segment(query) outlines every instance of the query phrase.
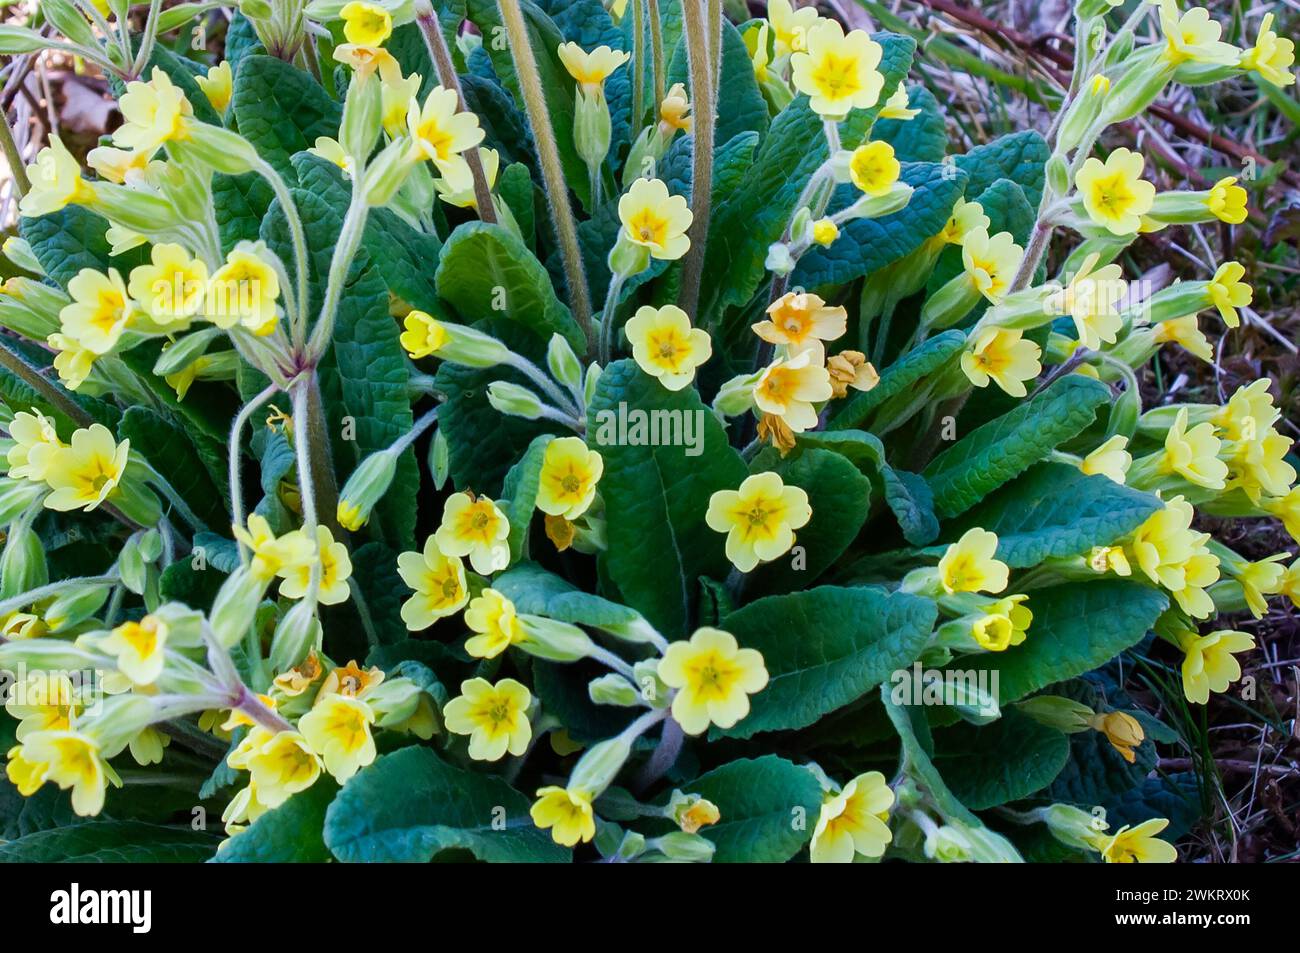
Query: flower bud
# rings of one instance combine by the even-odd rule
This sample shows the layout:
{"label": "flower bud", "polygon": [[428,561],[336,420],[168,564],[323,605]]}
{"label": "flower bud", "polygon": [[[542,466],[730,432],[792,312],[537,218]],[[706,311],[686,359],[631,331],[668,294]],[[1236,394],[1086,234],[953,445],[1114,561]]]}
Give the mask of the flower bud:
{"label": "flower bud", "polygon": [[65,631],[91,618],[103,605],[109,596],[112,586],[104,584],[67,585],[64,591],[45,610],[44,619],[51,632]]}
{"label": "flower bud", "polygon": [[598,382],[603,372],[602,366],[594,362],[587,367],[583,383],[583,396],[584,404],[590,405],[594,399]]}
{"label": "flower bud", "polygon": [[982,825],[976,827],[956,822],[949,818],[947,823],[959,832],[971,845],[969,860],[976,863],[996,863],[1023,862],[1023,858],[1011,843],[1003,836]]}
{"label": "flower bud", "polygon": [[162,509],[158,498],[141,479],[134,478],[129,469],[127,474],[110,495],[108,501],[130,520],[142,526],[152,526],[157,524],[162,516]]}
{"label": "flower bud", "polygon": [[87,203],[92,209],[115,223],[133,231],[149,236],[163,235],[181,224],[183,220],[172,203],[157,195],[103,181],[87,182],[94,199]]}
{"label": "flower bud", "polygon": [[33,670],[50,671],[80,671],[111,670],[115,668],[115,662],[108,657],[62,640],[38,638],[34,639],[18,639],[0,643],[0,670],[14,672],[23,667]]}
{"label": "flower bud", "polygon": [[403,138],[389,144],[365,169],[362,188],[363,199],[370,207],[379,207],[388,204],[405,182],[414,164],[411,159],[409,143]]}
{"label": "flower bud", "polygon": [[390,487],[396,471],[397,457],[387,449],[370,454],[362,461],[347,480],[339,496],[336,514],[338,524],[348,531],[355,532],[367,523],[374,507]]}
{"label": "flower bud", "polygon": [[592,703],[625,707],[632,707],[640,704],[640,697],[637,688],[624,677],[616,673],[610,673],[592,680],[587,688]]}
{"label": "flower bud", "polygon": [[184,370],[205,353],[209,344],[225,333],[221,328],[211,327],[185,335],[175,342],[164,347],[153,367],[154,375],[164,377]]}
{"label": "flower bud", "polygon": [[243,637],[256,618],[257,611],[269,581],[259,577],[246,566],[240,566],[226,579],[214,600],[210,616],[211,627],[219,644],[228,649],[237,644]]}
{"label": "flower bud", "polygon": [[[1090,134],[1099,118],[1104,104],[1109,96],[1111,83],[1105,75],[1097,74],[1076,97],[1063,119],[1057,142],[1058,154],[1052,159],[1061,158],[1061,170],[1066,172],[1066,187],[1058,187],[1056,182],[1052,182],[1053,191],[1060,196],[1068,193],[1068,172],[1064,165],[1064,154],[1079,146]],[[1050,182],[1054,173],[1049,163],[1048,174]]]}
{"label": "flower bud", "polygon": [[969,277],[963,272],[948,281],[926,300],[921,313],[921,321],[924,326],[935,329],[945,329],[954,325],[969,313],[981,299],[981,294]]}
{"label": "flower bud", "polygon": [[572,348],[561,334],[555,333],[548,344],[546,359],[548,369],[558,382],[571,390],[577,389],[581,385],[582,373],[581,365]]}
{"label": "flower bud", "polygon": [[145,533],[139,532],[132,535],[123,546],[117,557],[117,569],[123,583],[128,590],[138,595],[144,592],[147,579],[146,561],[140,548],[140,541]]}
{"label": "flower bud", "polygon": [[[1130,65],[1113,86],[1105,101],[1100,120],[1106,125],[1111,125],[1131,119],[1144,110],[1158,97],[1172,76],[1172,70],[1159,56],[1163,44],[1152,44],[1130,58]],[[1108,54],[1108,60],[1115,52],[1114,44]]]}
{"label": "flower bud", "polygon": [[659,851],[671,860],[680,862],[707,863],[711,861],[716,849],[714,844],[701,835],[677,831],[663,835],[648,842],[648,846]]}
{"label": "flower bud", "polygon": [[189,125],[189,137],[181,150],[182,156],[191,154],[216,171],[233,175],[238,175],[254,170],[262,161],[251,143],[234,131],[206,123],[194,122]]}
{"label": "flower bud", "polygon": [[149,695],[129,693],[107,697],[101,701],[97,714],[78,724],[78,730],[97,743],[103,757],[110,758],[124,749],[131,740],[152,723],[159,719],[158,705]]}
{"label": "flower bud", "polygon": [[628,239],[621,228],[617,239],[608,256],[607,264],[612,274],[624,279],[640,273],[649,266],[650,256],[649,249]]}
{"label": "flower bud", "polygon": [[1070,805],[1058,803],[1038,810],[1038,815],[1046,824],[1052,835],[1063,844],[1081,850],[1095,849],[1092,841],[1109,826],[1099,814],[1092,814]]}
{"label": "flower bud", "polygon": [[665,812],[686,834],[695,834],[702,827],[714,824],[720,820],[721,814],[716,805],[697,794],[687,794],[674,789]]}
{"label": "flower bud", "polygon": [[779,241],[770,245],[764,264],[765,268],[777,277],[786,277],[794,270],[796,263],[788,246],[784,243]]}
{"label": "flower bud", "polygon": [[941,863],[969,862],[972,858],[972,844],[960,828],[946,824],[928,833],[925,840],[923,850],[926,857]]}
{"label": "flower bud", "polygon": [[517,647],[530,654],[550,661],[563,662],[572,662],[588,656],[594,645],[589,637],[577,626],[533,615],[519,615],[518,620],[523,637]]}
{"label": "flower bud", "polygon": [[0,525],[9,525],[21,514],[47,494],[49,490],[46,484],[4,477],[0,481]]}
{"label": "flower bud", "polygon": [[270,20],[273,16],[273,11],[267,0],[239,0],[238,7],[243,15],[254,20]]}
{"label": "flower bud", "polygon": [[444,324],[448,339],[436,352],[435,356],[451,362],[471,367],[484,368],[504,363],[510,359],[511,353],[503,343],[490,335],[464,325]]}
{"label": "flower bud", "polygon": [[575,766],[567,784],[568,790],[581,794],[592,801],[608,788],[631,754],[631,743],[620,736],[593,745],[581,758]]}
{"label": "flower bud", "polygon": [[635,831],[628,830],[624,832],[623,838],[613,856],[619,860],[625,862],[631,861],[644,854],[647,844],[645,836]]}
{"label": "flower bud", "polygon": [[380,727],[391,727],[405,722],[417,713],[424,690],[408,677],[399,677],[386,680],[366,692],[366,700],[376,715],[376,725]]}
{"label": "flower bud", "polygon": [[598,170],[608,154],[611,137],[611,119],[609,109],[603,93],[590,94],[580,88],[575,105],[573,132],[576,151],[590,169]]}
{"label": "flower bud", "polygon": [[668,704],[670,691],[667,685],[658,676],[658,658],[641,660],[633,665],[633,674],[642,700],[657,708],[661,708]]}
{"label": "flower bud", "polygon": [[39,7],[40,11],[51,25],[71,41],[91,49],[98,49],[98,43],[86,17],[67,0],[41,0]]}
{"label": "flower bud", "polygon": [[25,520],[12,524],[2,552],[0,556],[0,598],[7,599],[47,584],[49,579],[44,546],[37,534]]}
{"label": "flower bud", "polygon": [[1070,182],[1068,166],[1062,153],[1057,153],[1050,158],[1046,166],[1046,179],[1049,187],[1056,195],[1063,195],[1069,192]]}
{"label": "flower bud", "polygon": [[543,415],[544,404],[535,393],[526,387],[505,381],[494,381],[487,386],[487,398],[493,408],[504,414],[530,419],[537,419]]}
{"label": "flower bud", "polygon": [[716,395],[712,406],[714,411],[724,417],[741,415],[754,409],[753,393],[759,374],[741,374],[724,383]]}
{"label": "flower bud", "polygon": [[338,140],[345,154],[355,161],[362,160],[370,155],[381,130],[383,113],[381,83],[355,76],[349,85],[345,99]]}
{"label": "flower bud", "polygon": [[1210,192],[1206,191],[1169,191],[1156,194],[1148,215],[1154,220],[1163,224],[1193,224],[1214,221],[1216,216],[1211,212],[1207,200]]}
{"label": "flower bud", "polygon": [[1040,723],[1067,733],[1077,733],[1090,729],[1089,721],[1095,714],[1093,710],[1085,704],[1062,696],[1046,695],[1039,695],[1016,704],[1017,709]]}
{"label": "flower bud", "polygon": [[316,605],[309,599],[303,599],[295,604],[283,617],[275,629],[270,648],[270,661],[274,671],[283,672],[293,668],[313,650],[320,648],[322,633],[321,625],[316,616]]}
{"label": "flower bud", "polygon": [[841,215],[849,219],[873,219],[885,216],[901,210],[907,206],[914,192],[913,187],[901,181],[894,183],[889,192],[879,196],[864,195],[849,209]]}
{"label": "flower bud", "polygon": [[440,427],[435,432],[430,444],[428,456],[428,463],[433,479],[435,490],[442,490],[450,475],[450,448],[444,432]]}

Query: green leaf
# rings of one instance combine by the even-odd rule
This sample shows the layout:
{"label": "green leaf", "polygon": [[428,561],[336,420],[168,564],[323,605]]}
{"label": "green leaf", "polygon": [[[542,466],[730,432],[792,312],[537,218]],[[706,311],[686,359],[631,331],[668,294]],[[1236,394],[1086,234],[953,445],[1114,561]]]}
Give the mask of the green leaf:
{"label": "green leaf", "polygon": [[[221,490],[214,482],[185,430],[149,408],[137,406],[128,409],[119,426],[119,437],[130,439],[133,453],[139,453],[165,478],[200,519],[210,527],[223,527],[230,521]],[[199,434],[194,439],[205,439]]]}
{"label": "green leaf", "polygon": [[549,273],[518,237],[500,225],[478,222],[469,222],[458,226],[443,247],[436,274],[437,291],[469,321],[496,314],[528,328],[545,343],[557,331],[578,351],[586,350],[585,334],[564,304],[557,298]]}
{"label": "green leaf", "polygon": [[61,210],[38,218],[20,218],[19,233],[30,245],[35,256],[48,276],[63,288],[81,270],[87,268],[102,272],[113,266],[126,278],[130,270],[145,260],[145,249],[137,248],[116,257],[110,255],[110,244],[104,234],[109,225],[107,220],[81,206],[68,206]]}
{"label": "green leaf", "polygon": [[[751,131],[762,135],[768,129],[768,107],[758,86],[752,62],[740,34],[725,17],[722,24],[722,40],[721,75],[717,93],[715,143],[724,144],[740,133]],[[686,45],[683,38],[673,53],[668,72],[667,84],[681,83],[689,88]]]}
{"label": "green leaf", "polygon": [[1021,185],[1007,179],[999,179],[976,197],[990,219],[989,234],[996,234],[1003,231],[1010,232],[1018,245],[1025,247],[1036,218],[1036,210],[1030,203]]}
{"label": "green leaf", "polygon": [[189,827],[174,827],[135,821],[103,820],[37,831],[13,840],[0,842],[0,863],[170,863],[201,862],[212,856],[220,839],[216,834],[193,830]]}
{"label": "green leaf", "polygon": [[904,593],[888,594],[879,588],[823,586],[804,592],[761,598],[725,617],[719,627],[734,634],[741,645],[761,652],[771,680],[765,689],[751,698],[751,714],[724,734],[745,739],[761,731],[802,728],[812,724],[822,716],[860,698],[918,657],[932,631],[937,611],[933,601]]}
{"label": "green leaf", "polygon": [[308,73],[276,57],[250,54],[243,59],[234,80],[232,104],[239,131],[280,174],[292,180],[294,172],[290,157],[313,146],[318,136],[337,137],[342,109]]}
{"label": "green leaf", "polygon": [[973,507],[985,494],[1009,481],[1088,426],[1094,418],[1098,407],[1110,399],[1110,389],[1097,381],[1077,375],[1067,375],[1052,383],[1041,392],[1006,414],[976,429],[933,460],[924,474],[934,493],[937,513],[946,517],[958,515]]}
{"label": "green leaf", "polygon": [[509,543],[511,554],[510,561],[515,564],[526,551],[531,518],[536,508],[536,500],[540,485],[541,468],[547,447],[553,438],[549,434],[536,437],[525,452],[523,456],[507,474],[503,487],[501,505],[510,525]]}
{"label": "green leaf", "polygon": [[830,419],[827,429],[832,431],[857,428],[863,425],[871,413],[889,399],[903,392],[913,390],[919,381],[940,369],[961,352],[965,345],[965,333],[953,328],[931,338],[892,364],[881,373],[881,379],[877,386],[866,392],[855,392]]}
{"label": "green leaf", "polygon": [[212,178],[213,201],[216,219],[222,243],[222,249],[226,254],[240,241],[255,241],[258,237],[262,220],[266,218],[273,199],[271,187],[261,176],[251,173],[235,176],[217,172]]}
{"label": "green leaf", "polygon": [[485,862],[566,862],[571,853],[553,842],[548,833],[536,828],[529,815],[530,801],[500,779],[449,765],[428,748],[413,746],[383,756],[349,780],[325,814],[325,843],[337,858],[345,862],[428,862],[447,850],[466,850]]}
{"label": "green leaf", "polygon": [[886,461],[884,446],[873,434],[855,429],[806,433],[799,436],[799,445],[811,447],[823,447],[844,455],[862,471],[876,480],[887,504],[896,517],[906,539],[915,545],[925,545],[938,536],[939,527],[933,511],[933,497],[925,480],[918,475],[892,468]]}
{"label": "green leaf", "polygon": [[702,775],[686,786],[687,793],[696,793],[717,805],[721,814],[720,822],[703,830],[702,834],[715,845],[714,863],[782,863],[794,857],[811,838],[821,804],[821,785],[809,770],[777,756],[767,755],[759,758],[733,761]]}
{"label": "green leaf", "polygon": [[983,810],[1027,797],[1048,786],[1063,768],[1069,758],[1069,743],[1065,734],[1012,709],[993,722],[980,728],[963,722],[935,733],[935,764],[940,767],[952,792],[971,810]]}
{"label": "green leaf", "polygon": [[[724,553],[724,536],[707,527],[704,518],[711,495],[720,489],[735,489],[747,475],[739,454],[730,446],[722,426],[691,387],[672,393],[627,359],[612,363],[603,373],[588,411],[588,442],[604,456],[604,474],[599,488],[605,504],[609,548],[602,554],[601,565],[622,598],[671,639],[689,631],[697,576],[725,577],[729,566]],[[666,430],[670,420],[677,420],[677,445],[648,445],[651,424]],[[620,421],[642,424],[621,433]],[[685,436],[694,436],[695,446],[682,445]]]}
{"label": "green leaf", "polygon": [[[965,176],[940,163],[904,163],[900,179],[915,189],[907,206],[897,212],[875,219],[854,219],[842,227],[840,235],[830,247],[813,246],[800,260],[792,279],[793,285],[810,288],[845,283],[887,267],[915,250],[944,227],[965,187]],[[837,189],[830,207],[831,212],[840,211],[862,196],[855,186],[846,183]]]}
{"label": "green leaf", "polygon": [[1028,130],[1008,134],[972,149],[964,155],[955,157],[956,165],[970,176],[966,194],[976,197],[998,179],[1007,179],[1020,185],[1031,206],[1036,210],[1041,200],[1045,179],[1045,165],[1051,153],[1050,147],[1037,131]]}
{"label": "green leaf", "polygon": [[944,114],[933,94],[923,86],[914,84],[908,87],[909,108],[921,110],[918,115],[909,120],[889,119],[880,120],[872,130],[872,138],[890,143],[894,149],[896,158],[901,162],[942,162],[947,151],[948,141]]}
{"label": "green leaf", "polygon": [[1200,798],[1198,776],[1193,772],[1183,772],[1172,775],[1158,775],[1144,778],[1140,784],[1121,794],[1102,802],[1111,833],[1126,825],[1135,825],[1153,818],[1164,818],[1170,821],[1169,826],[1157,836],[1169,842],[1178,841],[1189,832],[1202,817],[1203,810]]}
{"label": "green leaf", "polygon": [[1032,467],[1018,478],[993,492],[944,534],[954,541],[967,529],[978,526],[998,534],[998,558],[1014,567],[1030,567],[1052,557],[1059,558],[1085,554],[1094,546],[1108,545],[1140,526],[1161,505],[1156,497],[1121,485],[1104,476],[1083,474],[1077,467],[1048,461]]}
{"label": "green leaf", "polygon": [[1070,583],[1030,591],[1027,605],[1034,617],[1024,643],[1001,652],[981,656],[979,664],[999,677],[998,697],[1003,706],[1057,682],[1067,680],[1098,667],[1139,642],[1169,603],[1165,593],[1135,582],[1115,579],[1102,579],[1097,581]]}
{"label": "green leaf", "polygon": [[747,583],[748,592],[768,595],[800,589],[819,578],[842,554],[857,535],[867,518],[871,489],[870,481],[855,465],[843,456],[830,450],[808,449],[797,456],[778,461],[776,466],[750,467],[755,473],[760,469],[775,469],[786,484],[800,487],[807,492],[812,511],[810,522],[796,532],[795,550],[757,568]]}
{"label": "green leaf", "polygon": [[310,788],[293,796],[281,805],[258,818],[249,828],[229,840],[212,860],[219,863],[319,863],[331,860],[332,856],[324,841],[323,832],[327,809],[340,788],[331,778],[323,777]]}

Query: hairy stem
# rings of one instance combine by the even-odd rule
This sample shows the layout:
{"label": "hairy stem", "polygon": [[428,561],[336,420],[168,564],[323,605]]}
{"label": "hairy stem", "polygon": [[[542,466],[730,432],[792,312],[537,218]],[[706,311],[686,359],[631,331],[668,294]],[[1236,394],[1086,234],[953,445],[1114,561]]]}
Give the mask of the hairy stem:
{"label": "hairy stem", "polygon": [[293,312],[290,316],[293,329],[294,344],[301,344],[306,334],[306,318],[309,305],[309,283],[307,245],[301,219],[288,187],[278,172],[267,162],[260,160],[253,169],[267,181],[280,205],[289,227],[291,240],[294,249],[296,278],[296,292]]}
{"label": "hairy stem", "polygon": [[151,0],[138,54],[131,69],[131,75],[140,76],[146,68],[153,52],[157,37],[158,19],[161,8],[161,0]]}
{"label": "hairy stem", "polygon": [[645,13],[644,0],[631,0],[633,43],[631,70],[633,81],[632,132],[634,138],[644,122],[645,108],[644,97],[645,45]]}
{"label": "hairy stem", "polygon": [[25,196],[30,189],[30,181],[12,130],[7,111],[0,110],[0,148],[3,152],[6,161],[10,168],[17,192],[20,197]]}
{"label": "hairy stem", "polygon": [[[427,48],[438,74],[440,85],[457,93],[459,111],[468,111],[461,84],[455,70],[453,59],[442,32],[437,12],[430,4],[424,9],[419,11],[416,18]],[[473,146],[463,153],[471,173],[478,216],[483,221],[496,224],[497,220],[491,196],[491,192],[482,163],[479,147]]]}
{"label": "hairy stem", "polygon": [[654,83],[654,106],[657,110],[666,95],[665,82],[666,70],[662,31],[662,24],[658,0],[646,0],[648,17],[649,21]]}
{"label": "hairy stem", "polygon": [[45,398],[56,408],[81,428],[90,426],[94,421],[88,413],[69,397],[62,387],[49,380],[32,367],[6,343],[0,343],[0,365],[21,379]]}
{"label": "hairy stem", "polygon": [[683,6],[693,116],[691,209],[693,217],[688,233],[690,247],[683,262],[682,283],[677,304],[689,315],[694,315],[698,304],[711,204],[715,111],[714,88],[716,78],[711,75],[711,56],[709,50],[709,36],[712,26],[704,21],[701,4],[687,1]]}
{"label": "hairy stem", "polygon": [[[230,502],[233,524],[243,526],[242,476],[241,460],[242,454],[242,430],[253,413],[273,396],[280,388],[272,383],[256,395],[243,406],[236,416],[232,425],[228,448],[228,463]],[[238,541],[241,560],[246,556],[244,544]]]}
{"label": "hairy stem", "polygon": [[498,6],[506,32],[542,170],[550,217],[560,244],[570,303],[577,319],[586,332],[589,354],[595,350],[596,334],[574,218],[555,137],[538,70],[518,0],[498,0]]}

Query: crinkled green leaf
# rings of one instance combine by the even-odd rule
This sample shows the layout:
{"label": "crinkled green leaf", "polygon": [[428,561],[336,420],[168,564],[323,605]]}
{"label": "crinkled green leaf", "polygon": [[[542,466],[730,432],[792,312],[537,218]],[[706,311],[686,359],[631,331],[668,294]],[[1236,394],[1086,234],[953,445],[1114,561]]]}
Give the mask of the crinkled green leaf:
{"label": "crinkled green leaf", "polygon": [[[742,132],[752,131],[763,135],[768,126],[768,108],[757,83],[752,62],[740,34],[730,22],[724,19],[722,26],[722,55],[720,67],[721,74],[717,95],[717,120],[715,130],[715,143],[723,144]],[[686,46],[684,39],[676,47],[669,66],[667,84],[681,83],[689,89]]]}
{"label": "crinkled green leaf", "polygon": [[1065,734],[1012,709],[990,724],[975,726],[964,722],[935,733],[935,764],[942,772],[952,792],[971,810],[983,810],[1027,797],[1048,786],[1066,764],[1069,756],[1069,743]]}
{"label": "crinkled green leaf", "polygon": [[104,820],[57,827],[31,833],[13,840],[0,842],[0,863],[160,863],[202,862],[212,856],[219,840],[217,833],[192,830],[189,826],[175,827],[135,821]]}
{"label": "crinkled green leaf", "polygon": [[947,150],[948,142],[945,119],[942,110],[934,96],[928,89],[918,84],[908,86],[909,108],[919,109],[920,113],[909,120],[893,119],[881,119],[872,130],[872,138],[890,143],[895,151],[895,157],[901,162],[942,162]]}
{"label": "crinkled green leaf", "polygon": [[250,54],[242,60],[234,80],[232,105],[239,131],[282,176],[291,177],[295,174],[290,157],[313,146],[318,136],[337,138],[342,109],[307,72],[276,57]]}
{"label": "crinkled green leaf", "polygon": [[828,430],[852,429],[862,426],[872,412],[890,398],[912,389],[921,380],[945,365],[962,351],[965,345],[965,333],[955,329],[946,331],[928,340],[881,371],[881,379],[877,386],[866,392],[852,392],[851,396],[829,420]]}
{"label": "crinkled green leaf", "polygon": [[721,820],[700,832],[716,847],[714,863],[782,863],[794,857],[810,839],[817,820],[821,799],[821,785],[808,769],[773,754],[757,758],[733,761],[700,776],[685,787],[688,792],[697,794],[717,805],[721,814]]}
{"label": "crinkled green leaf", "polygon": [[1004,135],[988,143],[974,147],[964,155],[955,157],[956,165],[970,175],[967,192],[968,197],[977,196],[998,179],[1007,179],[1021,185],[1031,206],[1036,209],[1040,203],[1045,180],[1045,165],[1052,151],[1040,133],[1031,129]]}
{"label": "crinkled green leaf", "polygon": [[323,776],[310,788],[293,796],[279,806],[262,815],[245,830],[225,844],[212,860],[219,863],[317,863],[331,860],[332,856],[323,839],[326,811],[339,789],[332,779]]}

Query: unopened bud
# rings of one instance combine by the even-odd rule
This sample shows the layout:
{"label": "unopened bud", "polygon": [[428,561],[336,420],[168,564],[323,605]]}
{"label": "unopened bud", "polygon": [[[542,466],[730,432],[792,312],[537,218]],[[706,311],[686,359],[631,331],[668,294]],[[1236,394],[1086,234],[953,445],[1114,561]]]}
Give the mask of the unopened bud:
{"label": "unopened bud", "polygon": [[1076,733],[1088,730],[1090,726],[1089,722],[1095,713],[1089,706],[1066,697],[1050,695],[1039,695],[1016,704],[1017,709],[1040,723],[1067,733]]}
{"label": "unopened bud", "polygon": [[284,616],[275,629],[270,650],[270,661],[274,671],[281,672],[291,669],[307,656],[309,652],[320,647],[322,632],[320,623],[316,616],[315,606],[311,600],[304,599],[296,603]]}
{"label": "unopened bud", "polygon": [[86,585],[71,585],[47,607],[44,613],[44,619],[51,632],[57,632],[69,629],[94,616],[107,600],[112,587],[105,584],[90,584]]}
{"label": "unopened bud", "polygon": [[582,376],[581,365],[572,348],[561,334],[555,332],[552,336],[547,349],[546,360],[548,368],[557,381],[571,390],[580,387]]}
{"label": "unopened bud", "polygon": [[658,850],[671,860],[680,862],[699,863],[707,863],[711,861],[716,849],[714,844],[701,835],[677,831],[663,835],[650,841],[648,846]]}
{"label": "unopened bud", "polygon": [[23,520],[12,525],[0,559],[0,598],[7,599],[47,584],[49,579],[44,547],[37,533]]}
{"label": "unopened bud", "polygon": [[592,703],[625,707],[632,707],[641,703],[638,689],[624,677],[616,673],[610,673],[594,679],[588,685],[589,696]]}
{"label": "unopened bud", "polygon": [[504,414],[530,419],[537,419],[543,415],[544,405],[538,396],[526,387],[505,381],[494,381],[487,386],[487,398],[493,408]]}
{"label": "unopened bud", "polygon": [[367,523],[374,507],[390,487],[395,474],[397,462],[396,455],[386,450],[368,455],[353,472],[340,492],[336,514],[337,522],[346,530],[355,532]]}
{"label": "unopened bud", "polygon": [[517,618],[524,637],[517,647],[530,654],[550,661],[561,662],[572,662],[588,656],[594,645],[583,630],[573,625],[533,615],[521,615]]}
{"label": "unopened bud", "polygon": [[599,743],[593,746],[583,755],[574,768],[567,785],[568,790],[573,791],[593,800],[607,789],[624,765],[631,753],[631,743],[620,736]]}
{"label": "unopened bud", "polygon": [[211,626],[219,644],[228,649],[237,644],[254,622],[258,608],[268,583],[245,566],[241,566],[232,573],[222,585],[215,598],[210,615]]}

